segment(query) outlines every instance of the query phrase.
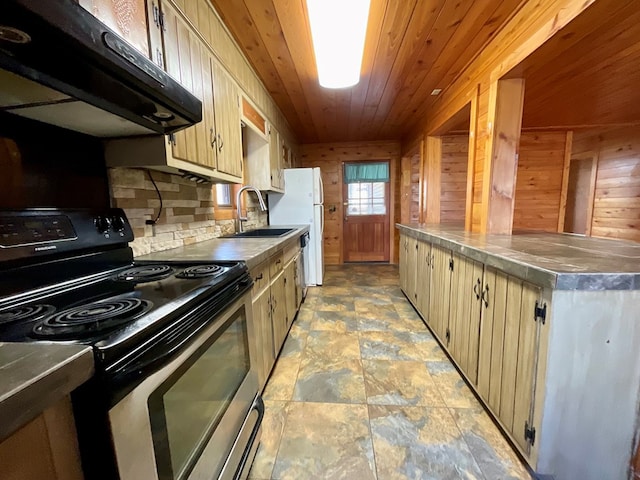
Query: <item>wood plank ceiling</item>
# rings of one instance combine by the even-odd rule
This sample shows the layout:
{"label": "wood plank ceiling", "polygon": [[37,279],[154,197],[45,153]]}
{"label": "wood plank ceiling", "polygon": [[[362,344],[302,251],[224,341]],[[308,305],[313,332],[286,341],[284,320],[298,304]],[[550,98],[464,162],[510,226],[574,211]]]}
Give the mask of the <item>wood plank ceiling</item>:
{"label": "wood plank ceiling", "polygon": [[452,82],[495,34],[518,10],[524,0],[372,0],[360,83],[353,88],[337,90],[322,89],[318,84],[305,0],[210,0],[213,4],[282,111],[301,143],[394,139],[401,139],[416,121],[414,117],[417,108],[431,105],[437,98],[430,95],[434,88],[444,88]]}
{"label": "wood plank ceiling", "polygon": [[507,76],[525,79],[525,95],[523,117],[523,128],[559,128],[572,130],[597,126],[632,124],[640,122],[640,9],[637,0],[599,0],[519,65]]}

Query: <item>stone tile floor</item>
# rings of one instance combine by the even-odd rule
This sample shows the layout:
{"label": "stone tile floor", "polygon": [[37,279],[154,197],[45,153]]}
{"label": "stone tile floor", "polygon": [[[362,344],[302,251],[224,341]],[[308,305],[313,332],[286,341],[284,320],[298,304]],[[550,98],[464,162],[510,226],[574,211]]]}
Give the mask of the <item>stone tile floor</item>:
{"label": "stone tile floor", "polygon": [[527,479],[531,477],[400,290],[397,266],[355,264],[328,268],[324,287],[311,288],[286,341],[280,356],[263,394],[266,408],[261,442],[249,478],[254,480],[361,479],[483,479],[488,480]]}

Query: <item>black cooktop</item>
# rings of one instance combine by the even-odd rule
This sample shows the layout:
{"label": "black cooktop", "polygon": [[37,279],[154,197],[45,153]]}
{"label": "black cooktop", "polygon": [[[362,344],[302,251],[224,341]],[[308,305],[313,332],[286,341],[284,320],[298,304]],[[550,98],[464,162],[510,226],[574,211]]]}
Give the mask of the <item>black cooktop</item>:
{"label": "black cooktop", "polygon": [[135,264],[99,274],[57,283],[0,298],[0,341],[35,341],[40,340],[63,341],[96,345],[104,349],[138,335],[147,328],[164,323],[209,297],[215,296],[246,274],[246,265],[238,262],[217,262],[213,264],[201,264],[179,262],[168,264]]}

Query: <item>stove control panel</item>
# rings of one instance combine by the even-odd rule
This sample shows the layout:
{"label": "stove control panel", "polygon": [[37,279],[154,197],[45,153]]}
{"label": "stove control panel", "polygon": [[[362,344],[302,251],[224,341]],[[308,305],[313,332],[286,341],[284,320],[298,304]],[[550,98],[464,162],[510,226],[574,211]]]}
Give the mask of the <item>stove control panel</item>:
{"label": "stove control panel", "polygon": [[122,209],[84,210],[28,209],[21,211],[0,211],[0,261],[71,251],[93,249],[119,244],[125,244],[133,240],[133,232]]}
{"label": "stove control panel", "polygon": [[29,217],[12,216],[0,217],[0,246],[5,248],[37,243],[68,240],[76,238],[75,231],[68,217],[60,215],[55,216]]}

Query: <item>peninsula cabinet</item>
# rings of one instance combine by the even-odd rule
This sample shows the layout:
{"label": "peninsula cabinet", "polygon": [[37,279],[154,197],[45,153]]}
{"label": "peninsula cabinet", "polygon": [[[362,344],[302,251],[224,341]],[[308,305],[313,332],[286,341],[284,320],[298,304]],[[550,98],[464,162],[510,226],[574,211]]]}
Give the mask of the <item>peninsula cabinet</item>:
{"label": "peninsula cabinet", "polygon": [[[635,442],[640,386],[640,267],[640,244],[553,234],[526,234],[509,237],[474,234],[441,226],[400,226],[400,281],[403,290],[514,446],[536,472],[559,480],[576,478],[591,480],[627,478]],[[426,303],[411,291],[411,278],[416,278],[417,292],[428,290],[430,298]],[[410,252],[413,242],[417,242],[417,261],[412,261]]]}

